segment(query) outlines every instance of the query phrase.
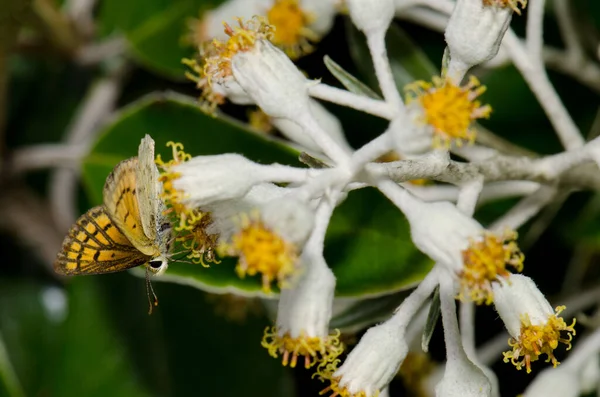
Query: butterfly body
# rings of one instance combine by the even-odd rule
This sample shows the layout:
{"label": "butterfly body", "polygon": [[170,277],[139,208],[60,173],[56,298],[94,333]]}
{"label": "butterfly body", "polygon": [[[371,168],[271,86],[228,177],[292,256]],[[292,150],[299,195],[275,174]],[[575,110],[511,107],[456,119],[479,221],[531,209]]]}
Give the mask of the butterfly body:
{"label": "butterfly body", "polygon": [[54,266],[56,272],[68,275],[97,274],[117,272],[144,264],[151,273],[160,274],[167,270],[171,241],[171,225],[164,215],[164,204],[159,196],[160,186],[158,179],[158,171],[154,163],[154,141],[147,135],[141,142],[138,156],[120,162],[107,178],[103,192],[103,205],[91,209],[81,216],[71,228],[63,243]]}

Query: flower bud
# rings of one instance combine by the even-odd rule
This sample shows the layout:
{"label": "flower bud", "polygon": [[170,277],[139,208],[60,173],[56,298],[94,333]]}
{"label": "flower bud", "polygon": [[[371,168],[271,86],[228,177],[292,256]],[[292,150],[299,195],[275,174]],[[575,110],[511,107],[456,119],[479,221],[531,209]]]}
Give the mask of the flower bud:
{"label": "flower bud", "polygon": [[448,75],[455,80],[461,80],[467,70],[473,66],[487,61],[496,56],[505,33],[509,26],[513,11],[512,9],[487,4],[482,0],[457,0],[456,4],[445,31],[445,36],[451,56],[450,61]]}
{"label": "flower bud", "polygon": [[275,47],[268,40],[257,40],[253,47],[248,51],[238,53],[232,57],[232,73],[239,84],[261,109],[269,116],[287,118],[293,120],[298,114],[308,110],[309,97],[307,92],[308,82],[304,76],[284,53]]}
{"label": "flower bud", "polygon": [[389,26],[395,14],[395,6],[393,0],[346,0],[346,4],[348,8],[352,21],[357,28],[367,34],[374,32],[382,31],[385,32]]}

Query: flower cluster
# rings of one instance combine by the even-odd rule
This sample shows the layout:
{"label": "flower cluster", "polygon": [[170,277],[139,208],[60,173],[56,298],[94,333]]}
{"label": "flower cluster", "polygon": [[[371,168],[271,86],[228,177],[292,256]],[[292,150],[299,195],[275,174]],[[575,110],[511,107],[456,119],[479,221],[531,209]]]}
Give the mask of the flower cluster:
{"label": "flower cluster", "polygon": [[[322,392],[344,397],[374,397],[385,390],[409,354],[408,327],[430,296],[438,287],[446,346],[446,366],[435,388],[437,396],[498,396],[497,383],[490,369],[475,356],[473,343],[474,325],[467,315],[469,305],[494,306],[511,336],[504,360],[531,373],[533,363],[543,356],[555,366],[559,364],[554,352],[561,343],[570,348],[575,329],[560,316],[563,305],[554,310],[532,280],[516,273],[523,271],[524,256],[518,245],[516,230],[532,216],[531,204],[521,206],[486,228],[472,216],[481,198],[507,193],[492,189],[492,182],[528,179],[516,163],[500,162],[501,154],[492,147],[479,146],[474,121],[491,116],[491,108],[478,100],[486,88],[472,75],[462,82],[471,68],[497,56],[513,13],[520,14],[524,1],[457,0],[450,13],[445,34],[449,49],[441,76],[407,85],[405,101],[397,89],[383,39],[397,8],[392,0],[346,0],[350,19],[365,35],[383,100],[343,90],[307,78],[291,60],[306,52],[322,35],[311,33],[322,15],[331,20],[334,6],[308,12],[311,1],[274,0],[266,7],[253,9],[253,1],[243,3],[258,16],[224,25],[224,37],[209,25],[241,6],[238,0],[232,0],[207,14],[202,32],[214,37],[199,55],[202,61],[186,61],[196,74],[192,77],[213,107],[224,102],[258,106],[261,112],[253,124],[277,128],[292,146],[305,150],[304,162],[314,168],[259,163],[235,153],[188,156],[174,143],[172,161],[158,161],[162,171],[163,195],[192,258],[216,260],[214,255],[238,257],[236,272],[239,277],[259,276],[264,295],[280,289],[275,325],[266,328],[262,343],[270,355],[295,368],[299,361],[327,384]],[[368,187],[377,188],[407,219],[413,244],[436,263],[389,319],[368,329],[343,362],[340,332],[330,329],[337,280],[324,255],[325,235],[335,208],[352,190]],[[372,141],[355,150],[347,142],[340,123],[314,99],[333,102],[388,119],[388,128]],[[575,157],[590,159],[591,153],[586,149],[543,162],[543,169],[579,164]],[[451,201],[446,201],[448,186],[435,185],[419,186],[403,182],[421,178],[453,184]],[[390,153],[399,153],[395,161],[384,163],[380,160]],[[457,301],[464,305],[459,328],[456,307]],[[542,179],[539,172],[530,178],[537,183]],[[506,182],[509,191],[517,185]]]}

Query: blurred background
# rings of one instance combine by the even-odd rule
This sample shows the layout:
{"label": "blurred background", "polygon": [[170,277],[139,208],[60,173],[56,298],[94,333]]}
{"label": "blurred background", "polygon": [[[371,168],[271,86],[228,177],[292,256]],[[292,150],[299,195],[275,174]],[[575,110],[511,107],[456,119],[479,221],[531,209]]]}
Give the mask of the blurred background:
{"label": "blurred background", "polygon": [[[0,0],[0,312],[0,396],[18,397],[121,396],[316,396],[324,386],[306,370],[285,368],[260,346],[263,330],[273,322],[274,297],[264,300],[258,279],[237,280],[230,260],[206,269],[199,265],[173,265],[171,282],[155,282],[160,305],[149,317],[144,280],[127,272],[98,276],[63,278],[53,272],[52,265],[67,229],[82,212],[99,203],[105,177],[119,160],[136,155],[140,139],[148,132],[157,142],[157,150],[166,156],[166,141],[181,141],[191,155],[238,152],[258,161],[299,165],[297,154],[275,130],[268,136],[248,124],[250,108],[226,103],[216,117],[203,114],[196,99],[199,93],[186,77],[182,57],[195,57],[197,43],[189,39],[191,26],[222,1],[182,0]],[[331,325],[342,328],[346,342],[352,345],[368,325],[386,317],[431,265],[411,246],[405,222],[375,191],[352,194],[336,212],[326,246],[326,256],[338,279],[339,315]],[[520,231],[520,244],[526,255],[526,272],[553,301],[596,285],[599,274],[597,265],[600,240],[600,200],[589,192],[578,192],[558,199]],[[481,123],[497,137],[536,154],[550,154],[562,150],[550,124],[520,75],[511,65],[474,70],[488,90],[481,100],[493,106],[493,117]],[[388,34],[388,50],[399,86],[437,74],[445,47],[442,35],[400,15]],[[311,77],[341,87],[323,62],[324,55],[377,91],[364,40],[341,11],[331,29],[297,65]],[[550,78],[581,130],[593,136],[600,134],[599,104],[600,81],[581,81],[580,77],[550,70]],[[572,0],[571,6],[584,50],[598,68],[600,1]],[[357,147],[384,131],[385,121],[327,103],[325,107],[339,118],[351,145]],[[495,363],[503,395],[514,395],[522,391],[533,377],[500,362]],[[480,344],[502,331],[502,324],[490,307],[477,312],[477,339]],[[491,222],[519,200],[512,199],[483,205],[475,216],[483,223]],[[550,46],[562,48],[552,3],[548,2],[545,39]],[[401,376],[391,384],[391,396],[419,395]],[[444,353],[440,328],[432,340],[432,360],[443,361]],[[513,28],[522,34],[525,21],[514,17]],[[353,225],[342,231],[341,224]]]}

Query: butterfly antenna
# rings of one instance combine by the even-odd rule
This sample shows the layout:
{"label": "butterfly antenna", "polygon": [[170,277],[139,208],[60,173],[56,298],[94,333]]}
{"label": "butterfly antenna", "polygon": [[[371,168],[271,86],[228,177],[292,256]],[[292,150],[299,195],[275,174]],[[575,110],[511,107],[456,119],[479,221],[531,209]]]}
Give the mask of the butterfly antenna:
{"label": "butterfly antenna", "polygon": [[151,315],[153,311],[153,306],[158,306],[158,299],[154,291],[150,280],[150,276],[148,267],[146,267],[146,277],[145,275],[146,283],[146,288],[149,306],[149,310],[148,314]]}

